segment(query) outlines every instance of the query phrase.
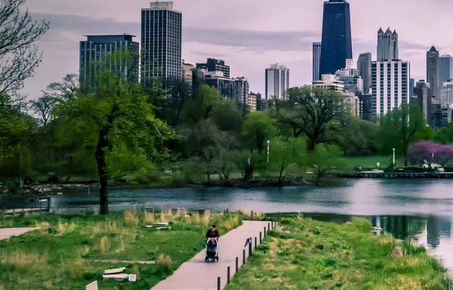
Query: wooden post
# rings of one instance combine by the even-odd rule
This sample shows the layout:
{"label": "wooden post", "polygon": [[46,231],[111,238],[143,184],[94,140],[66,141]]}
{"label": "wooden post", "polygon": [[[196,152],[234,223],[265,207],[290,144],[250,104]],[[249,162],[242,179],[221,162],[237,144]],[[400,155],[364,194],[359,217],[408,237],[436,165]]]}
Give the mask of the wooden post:
{"label": "wooden post", "polygon": [[255,251],[257,247],[257,237],[254,237],[255,247]]}
{"label": "wooden post", "polygon": [[266,227],[264,227],[264,231],[263,238],[267,237],[266,236],[266,231],[267,233]]}
{"label": "wooden post", "polygon": [[235,259],[235,273],[238,273],[239,265],[239,260],[237,256]]}
{"label": "wooden post", "polygon": [[231,283],[230,282],[230,266],[228,266],[227,269],[227,284]]}
{"label": "wooden post", "polygon": [[259,232],[259,239],[261,245],[262,242],[262,232]]}
{"label": "wooden post", "polygon": [[268,223],[268,232],[271,230],[270,225],[270,223]]}
{"label": "wooden post", "polygon": [[244,266],[246,259],[245,261],[246,258],[245,249],[243,249],[243,264]]}
{"label": "wooden post", "polygon": [[250,258],[252,254],[252,241],[250,238],[249,249],[249,253],[248,257]]}
{"label": "wooden post", "polygon": [[221,277],[219,277],[221,276],[217,277],[217,290],[221,290]]}

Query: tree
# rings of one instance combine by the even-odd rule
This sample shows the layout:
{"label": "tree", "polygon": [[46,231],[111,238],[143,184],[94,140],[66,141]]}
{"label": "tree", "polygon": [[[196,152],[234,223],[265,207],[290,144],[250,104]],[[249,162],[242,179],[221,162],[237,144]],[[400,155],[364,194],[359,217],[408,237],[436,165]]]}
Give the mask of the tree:
{"label": "tree", "polygon": [[438,144],[431,141],[420,141],[414,143],[410,145],[408,152],[408,158],[411,162],[423,164],[424,163],[435,163],[444,165],[453,160],[453,144],[446,145],[442,144]]}
{"label": "tree", "polygon": [[308,158],[308,165],[312,167],[315,177],[315,184],[319,185],[323,178],[327,176],[331,171],[337,168],[342,165],[340,160],[341,152],[337,146],[328,144],[321,143],[319,146],[316,146],[315,150],[311,152]]}
{"label": "tree", "polygon": [[377,124],[375,123],[359,119],[351,116],[344,124],[340,132],[328,132],[326,135],[326,139],[339,146],[344,153],[349,156],[361,156],[373,154],[377,152],[377,146],[376,135],[379,128]]}
{"label": "tree", "polygon": [[40,62],[41,58],[41,54],[34,43],[48,30],[48,23],[44,21],[34,21],[27,10],[23,11],[22,7],[25,3],[25,0],[2,0],[0,3],[0,94],[13,94],[22,87],[23,82],[26,78],[30,77]]}
{"label": "tree", "polygon": [[266,142],[276,135],[277,131],[275,121],[271,118],[267,112],[254,112],[247,115],[244,122],[241,134],[244,142],[249,149],[252,154],[256,149],[259,154],[262,153],[266,145]]}
{"label": "tree", "polygon": [[349,109],[345,102],[344,97],[338,93],[333,91],[315,88],[304,87],[302,88],[293,88],[288,90],[288,101],[277,102],[276,106],[278,119],[284,124],[291,128],[294,137],[298,137],[304,134],[307,139],[308,150],[313,151],[318,143],[325,142],[326,133],[329,131],[338,131],[339,126],[350,113]]}
{"label": "tree", "polygon": [[84,143],[87,147],[92,148],[96,162],[100,185],[100,214],[108,214],[108,199],[107,186],[109,175],[107,163],[108,159],[108,153],[120,146],[132,152],[144,151],[148,160],[158,161],[158,156],[165,150],[164,141],[173,136],[172,130],[163,122],[155,117],[152,107],[147,100],[147,96],[143,94],[139,85],[128,81],[104,69],[97,77],[96,88],[91,93],[85,94],[79,92],[73,97],[60,104],[56,110],[57,120],[69,130],[73,127],[84,134],[80,137],[80,143]]}
{"label": "tree", "polygon": [[445,127],[440,130],[437,134],[435,138],[435,140],[439,142],[444,144],[453,143],[453,123],[450,123]]}
{"label": "tree", "polygon": [[408,162],[407,156],[409,145],[418,140],[431,139],[432,131],[426,124],[423,114],[418,106],[409,106],[405,105],[400,108],[396,108],[391,112],[384,116],[380,121],[380,127],[377,134],[378,145],[381,152],[392,152],[392,148],[395,148],[404,158],[405,162],[405,166],[407,166]]}
{"label": "tree", "polygon": [[306,144],[304,138],[297,138],[291,137],[287,138],[281,137],[271,139],[270,144],[270,151],[269,166],[271,170],[278,172],[278,185],[283,186],[288,175],[292,174],[296,175],[303,164],[304,160],[306,156]]}
{"label": "tree", "polygon": [[51,120],[52,116],[51,112],[55,105],[56,105],[57,101],[58,100],[53,97],[48,95],[45,95],[35,100],[30,101],[30,107],[34,112],[34,113],[38,115],[43,126],[46,127],[49,121]]}

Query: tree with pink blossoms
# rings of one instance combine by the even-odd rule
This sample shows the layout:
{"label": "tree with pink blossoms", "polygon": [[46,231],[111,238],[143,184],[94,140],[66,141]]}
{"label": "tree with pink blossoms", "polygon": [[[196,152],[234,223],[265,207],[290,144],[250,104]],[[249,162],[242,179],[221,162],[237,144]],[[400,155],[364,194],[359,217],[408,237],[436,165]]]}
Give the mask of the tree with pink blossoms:
{"label": "tree with pink blossoms", "polygon": [[453,161],[453,144],[449,144],[445,145],[435,143],[431,141],[420,141],[415,143],[411,144],[408,153],[409,160],[413,163],[426,163],[430,164],[435,163],[443,165],[447,164],[449,161]]}

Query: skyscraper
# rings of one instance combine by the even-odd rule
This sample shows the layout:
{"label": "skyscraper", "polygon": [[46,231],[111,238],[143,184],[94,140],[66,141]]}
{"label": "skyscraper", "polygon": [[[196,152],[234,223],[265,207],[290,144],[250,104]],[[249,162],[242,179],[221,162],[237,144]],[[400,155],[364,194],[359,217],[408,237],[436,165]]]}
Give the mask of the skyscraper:
{"label": "skyscraper", "polygon": [[[84,91],[95,87],[96,76],[103,66],[111,68],[113,73],[120,75],[123,78],[132,81],[138,82],[139,64],[139,44],[133,41],[133,35],[124,34],[120,35],[88,35],[86,41],[80,41],[80,86]],[[119,55],[113,55],[116,51]],[[128,54],[123,55],[122,53]]]}
{"label": "skyscraper", "polygon": [[395,60],[373,61],[372,64],[372,112],[373,116],[377,116],[384,115],[392,111],[393,109],[405,104],[409,104],[410,100],[409,90],[410,68],[410,64],[404,61],[393,59]]}
{"label": "skyscraper", "polygon": [[312,79],[313,81],[320,80],[320,64],[321,50],[321,46],[322,48],[321,42],[315,42],[313,43],[312,62]]}
{"label": "skyscraper", "polygon": [[430,85],[432,94],[438,101],[440,97],[439,80],[439,53],[433,45],[430,50],[427,53],[427,81]]}
{"label": "skyscraper", "polygon": [[141,80],[143,86],[148,86],[152,79],[156,78],[161,80],[168,81],[178,80],[182,79],[182,59],[181,55],[182,41],[182,13],[173,9],[173,2],[151,2],[150,8],[143,8],[141,11],[141,43],[142,47],[141,64]]}
{"label": "skyscraper", "polygon": [[453,77],[453,58],[449,55],[443,55],[439,57],[439,86],[441,87],[443,83],[448,81],[452,79]]}
{"label": "skyscraper", "polygon": [[359,57],[357,62],[357,66],[358,74],[363,80],[363,92],[364,94],[368,94],[371,87],[371,72],[372,54],[370,53],[361,53]]}
{"label": "skyscraper", "polygon": [[275,64],[265,70],[265,100],[271,100],[275,98],[280,99],[286,99],[286,93],[289,87],[289,69],[284,66],[279,65]]}
{"label": "skyscraper", "polygon": [[422,111],[426,121],[429,123],[431,122],[432,102],[430,87],[424,80],[420,80],[422,81],[417,82],[416,86],[414,89],[414,94],[416,98],[416,103]]}
{"label": "skyscraper", "polygon": [[320,65],[320,75],[325,74],[334,74],[339,69],[344,68],[347,59],[352,59],[351,23],[350,22],[350,10],[349,3],[344,0],[331,0],[324,2],[324,10],[322,36],[322,41]]}
{"label": "skyscraper", "polygon": [[440,101],[441,106],[447,107],[453,105],[453,82],[451,81],[449,82],[444,82],[441,88]]}
{"label": "skyscraper", "polygon": [[398,51],[398,35],[396,31],[391,31],[389,27],[385,32],[385,34],[381,27],[378,32],[377,51],[377,61],[392,60],[399,58]]}

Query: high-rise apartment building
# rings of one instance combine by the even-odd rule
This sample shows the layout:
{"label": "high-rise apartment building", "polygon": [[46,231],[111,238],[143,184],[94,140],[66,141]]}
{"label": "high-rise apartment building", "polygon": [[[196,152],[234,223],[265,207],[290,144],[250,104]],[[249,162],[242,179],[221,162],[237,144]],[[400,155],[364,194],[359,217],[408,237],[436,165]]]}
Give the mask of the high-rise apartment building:
{"label": "high-rise apartment building", "polygon": [[443,83],[440,93],[440,102],[441,106],[449,106],[453,105],[453,81],[449,81]]}
{"label": "high-rise apartment building", "polygon": [[139,64],[139,44],[133,41],[133,35],[124,34],[120,35],[88,35],[86,41],[80,41],[80,86],[82,90],[94,89],[97,75],[103,67],[108,67],[114,73],[119,75],[123,78],[132,81],[138,82]]}
{"label": "high-rise apartment building", "polygon": [[321,42],[315,42],[313,43],[312,58],[312,79],[313,81],[320,80],[320,66],[321,50],[321,46],[322,48]]}
{"label": "high-rise apartment building", "polygon": [[449,55],[443,55],[439,57],[439,86],[441,87],[443,83],[448,81],[452,79],[453,77],[453,57]]}
{"label": "high-rise apartment building", "polygon": [[373,61],[372,64],[372,112],[373,116],[379,116],[384,115],[390,112],[394,109],[410,102],[409,88],[410,70],[410,66],[409,62],[393,59],[395,60]]}
{"label": "high-rise apartment building", "polygon": [[265,100],[271,100],[275,98],[278,99],[285,99],[287,95],[287,91],[289,88],[289,69],[281,65],[275,64],[265,70]]}
{"label": "high-rise apartment building", "polygon": [[208,58],[206,63],[197,63],[196,66],[197,69],[202,69],[208,72],[222,71],[224,77],[226,78],[230,78],[230,66],[226,65],[224,60],[221,60],[212,58]]}
{"label": "high-rise apartment building", "polygon": [[440,97],[439,78],[439,53],[433,45],[430,50],[427,53],[426,63],[427,71],[427,76],[426,80],[430,85],[432,94],[438,101]]}
{"label": "high-rise apartment building", "polygon": [[414,93],[415,103],[421,110],[422,111],[426,121],[429,123],[431,122],[432,104],[432,99],[430,90],[430,85],[428,84],[423,80],[422,80],[418,82],[417,83],[414,89]]}
{"label": "high-rise apartment building", "polygon": [[371,72],[372,54],[370,53],[362,53],[361,55],[360,53],[357,63],[357,67],[358,75],[362,78],[363,82],[363,92],[364,94],[368,94],[371,88]]}
{"label": "high-rise apartment building", "polygon": [[344,68],[347,59],[352,59],[351,23],[350,20],[350,8],[349,3],[345,0],[330,0],[324,2],[324,9],[322,35],[322,41],[320,65],[320,75],[325,74],[334,74],[339,69]]}
{"label": "high-rise apartment building", "polygon": [[143,86],[148,86],[153,79],[159,79],[168,82],[176,80],[181,80],[183,76],[182,69],[182,13],[173,9],[173,2],[164,2],[158,1],[150,3],[150,8],[143,8],[141,11],[141,43],[142,47],[141,64],[141,81]]}
{"label": "high-rise apartment building", "polygon": [[389,27],[385,32],[385,34],[381,27],[378,32],[377,51],[377,60],[380,61],[399,59],[398,46],[398,35],[396,31],[391,31]]}

